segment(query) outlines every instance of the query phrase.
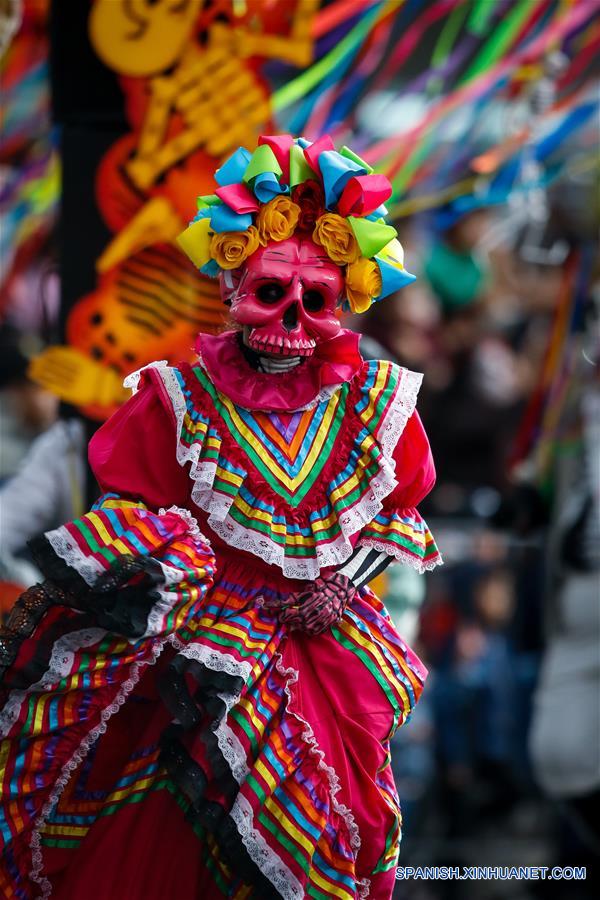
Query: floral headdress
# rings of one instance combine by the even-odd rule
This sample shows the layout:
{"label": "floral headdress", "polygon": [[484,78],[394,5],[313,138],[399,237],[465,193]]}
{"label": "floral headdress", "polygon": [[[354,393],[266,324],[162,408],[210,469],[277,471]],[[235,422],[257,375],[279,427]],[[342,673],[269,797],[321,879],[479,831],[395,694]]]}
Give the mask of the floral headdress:
{"label": "floral headdress", "polygon": [[330,137],[326,135],[313,143],[303,138],[294,139],[291,135],[260,136],[254,154],[241,147],[214,173],[219,186],[214,194],[198,198],[198,214],[177,240],[181,248],[202,273],[214,277],[224,270],[237,268],[262,245],[287,239],[296,233],[304,233],[324,248],[330,259],[345,270],[346,308],[358,313],[416,279],[403,267],[403,251],[395,228],[384,221],[387,211],[383,204],[391,194],[391,185],[385,176],[373,173],[373,169],[346,146],[337,152]]}

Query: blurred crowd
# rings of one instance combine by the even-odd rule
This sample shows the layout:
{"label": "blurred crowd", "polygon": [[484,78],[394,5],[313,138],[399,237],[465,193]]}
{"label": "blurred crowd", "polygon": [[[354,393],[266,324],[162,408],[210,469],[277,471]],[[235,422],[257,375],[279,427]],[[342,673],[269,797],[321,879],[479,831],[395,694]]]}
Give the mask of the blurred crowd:
{"label": "blurred crowd", "polygon": [[[393,754],[408,836],[401,855],[405,865],[588,865],[587,884],[543,885],[543,896],[593,896],[600,858],[600,511],[598,507],[600,472],[598,349],[599,266],[593,255],[578,326],[560,351],[577,357],[541,478],[538,441],[524,441],[523,432],[548,359],[559,306],[574,289],[573,268],[590,249],[555,216],[541,242],[529,247],[527,233],[508,234],[502,227],[504,213],[478,210],[459,216],[449,207],[424,222],[410,222],[401,234],[407,259],[421,279],[392,303],[373,306],[362,328],[373,342],[372,355],[382,352],[425,375],[418,405],[432,444],[439,481],[422,508],[444,554],[446,566],[426,578],[422,604],[406,603],[404,585],[389,584],[387,604],[430,668],[428,687],[409,727],[399,732]],[[397,889],[398,897],[537,896],[535,885],[490,886],[408,881]]]}

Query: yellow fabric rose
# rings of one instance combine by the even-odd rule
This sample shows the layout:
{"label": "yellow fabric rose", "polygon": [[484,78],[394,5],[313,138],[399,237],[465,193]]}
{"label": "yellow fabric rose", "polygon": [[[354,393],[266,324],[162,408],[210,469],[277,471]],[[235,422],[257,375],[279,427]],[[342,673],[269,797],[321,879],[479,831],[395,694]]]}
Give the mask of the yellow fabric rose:
{"label": "yellow fabric rose", "polygon": [[271,241],[284,241],[293,235],[302,209],[287,196],[279,195],[261,207],[256,220],[260,242],[265,246]]}
{"label": "yellow fabric rose", "polygon": [[210,249],[211,256],[222,269],[237,269],[251,255],[257,250],[260,244],[258,232],[255,226],[251,226],[245,231],[215,233],[211,238]]}
{"label": "yellow fabric rose", "polygon": [[347,298],[352,312],[357,313],[365,312],[370,306],[374,298],[380,295],[382,288],[381,274],[378,265],[372,260],[361,256],[357,261],[347,266],[345,283]]}
{"label": "yellow fabric rose", "polygon": [[335,213],[324,213],[317,221],[313,234],[313,240],[324,248],[330,259],[338,265],[342,265],[356,262],[360,254],[359,247],[351,227],[345,219]]}

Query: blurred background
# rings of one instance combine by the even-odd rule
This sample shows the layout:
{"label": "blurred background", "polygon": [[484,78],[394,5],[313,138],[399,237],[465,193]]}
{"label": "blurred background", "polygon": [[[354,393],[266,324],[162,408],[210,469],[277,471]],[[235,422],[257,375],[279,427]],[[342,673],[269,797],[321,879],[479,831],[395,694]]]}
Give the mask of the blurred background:
{"label": "blurred background", "polygon": [[594,0],[136,0],[0,0],[0,322],[0,607],[4,616],[20,592],[37,579],[26,541],[86,510],[98,492],[86,462],[86,443],[100,423],[125,399],[122,377],[153,360],[190,358],[195,333],[221,329],[224,319],[215,284],[198,273],[171,243],[195,212],[196,195],[210,192],[214,168],[241,143],[253,150],[259,133],[331,134],[338,146],[347,143],[394,184],[389,209],[404,245],[407,268],[419,277],[415,284],[347,325],[363,332],[363,355],[393,359],[426,375],[419,405],[436,458],[439,482],[423,508],[447,564],[425,578],[399,566],[388,569],[378,586],[399,629],[431,669],[428,686],[411,721],[394,738],[393,756],[404,819],[403,865],[587,865],[587,881],[398,882],[398,898],[597,897],[600,856],[600,340],[599,195],[600,3]]}

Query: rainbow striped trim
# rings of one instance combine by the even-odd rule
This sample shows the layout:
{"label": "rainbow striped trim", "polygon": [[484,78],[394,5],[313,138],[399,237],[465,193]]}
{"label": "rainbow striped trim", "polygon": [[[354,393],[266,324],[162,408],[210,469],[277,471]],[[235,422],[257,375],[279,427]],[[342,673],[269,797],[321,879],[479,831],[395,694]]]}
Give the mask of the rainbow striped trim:
{"label": "rainbow striped trim", "polygon": [[[382,761],[369,790],[370,816],[376,809],[381,833],[361,835],[352,811],[340,801],[341,782],[319,746],[319,721],[312,726],[302,714],[302,662],[285,655],[291,642],[285,628],[257,600],[270,593],[260,574],[241,564],[239,584],[228,565],[191,615],[164,620],[159,635],[132,640],[95,626],[79,627],[80,614],[65,608],[43,620],[33,640],[48,652],[39,682],[11,693],[0,718],[6,739],[0,746],[2,760],[0,828],[7,850],[0,867],[0,883],[7,896],[15,896],[28,877],[48,896],[52,885],[44,873],[44,852],[76,850],[99,818],[114,816],[117,829],[121,810],[157,791],[169,791],[184,810],[199,839],[198,853],[222,896],[279,896],[293,900],[325,896],[355,900],[368,894],[368,881],[392,870],[397,860],[401,818],[389,763],[389,738],[407,718],[421,692],[426,670],[396,633],[380,601],[367,589],[360,592],[320,649],[336,671],[352,672],[350,681],[388,714],[377,726],[383,747]],[[77,553],[78,572],[83,572],[83,535],[90,539],[90,558],[110,568],[109,556],[144,539],[139,557],[164,561],[179,544],[178,558],[195,549],[194,563],[180,557],[180,566],[205,574],[205,591],[213,558],[200,556],[203,545],[184,511],[158,514],[164,533],[145,507],[108,494],[94,511],[66,528]],[[140,744],[135,728],[127,731],[128,752],[116,768],[103,772],[101,795],[85,796],[86,764],[95,765],[88,752],[99,741],[111,739],[110,718],[128,698],[143,670],[165,650],[171,655],[172,693],[163,691],[162,699],[181,725],[160,735],[161,754]],[[189,793],[196,782],[212,785],[205,799],[211,809],[219,805],[223,814],[207,822],[202,816],[204,796]],[[350,727],[353,720],[352,703],[337,689],[328,700]],[[377,852],[372,871],[361,865],[361,839],[368,846],[376,839]],[[101,542],[100,521],[107,530],[111,512],[120,514],[120,532]],[[48,645],[59,616],[64,633]],[[346,753],[356,755],[349,737]],[[358,728],[365,728],[359,709]]]}
{"label": "rainbow striped trim", "polygon": [[[422,376],[386,361],[369,361],[352,384],[345,384],[310,408],[284,415],[243,409],[219,392],[202,366],[180,371],[162,364],[155,366],[172,404],[178,431],[177,462],[190,465],[193,501],[208,514],[208,526],[230,546],[244,550],[280,567],[286,577],[313,580],[323,568],[342,564],[352,553],[351,537],[373,523],[384,507],[384,501],[397,484],[393,452],[414,409]],[[416,533],[402,560],[420,569],[429,567],[425,544],[418,541]]]}
{"label": "rainbow striped trim", "polygon": [[[132,633],[141,638],[153,637],[174,631],[195,615],[214,574],[214,558],[208,541],[200,534],[197,524],[189,512],[175,507],[154,513],[142,503],[124,500],[113,493],[103,496],[89,513],[50,532],[33,545],[33,552],[45,559],[52,558],[52,579],[83,597],[102,578],[130,559],[144,560],[155,574],[151,591],[136,592],[143,600],[144,610],[140,609],[140,621],[134,624]],[[126,615],[126,606],[134,607],[133,592],[129,590],[129,597],[119,605]],[[123,621],[116,630],[123,631]],[[101,603],[97,596],[97,609]]]}
{"label": "rainbow striped trim", "polygon": [[362,546],[368,546],[394,557],[399,561],[410,565],[420,571],[430,570],[442,563],[442,558],[434,539],[426,523],[415,508],[389,514],[381,512],[363,529],[359,542]]}

